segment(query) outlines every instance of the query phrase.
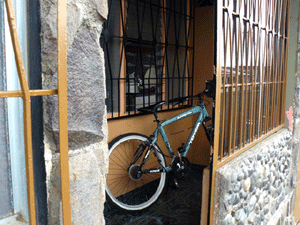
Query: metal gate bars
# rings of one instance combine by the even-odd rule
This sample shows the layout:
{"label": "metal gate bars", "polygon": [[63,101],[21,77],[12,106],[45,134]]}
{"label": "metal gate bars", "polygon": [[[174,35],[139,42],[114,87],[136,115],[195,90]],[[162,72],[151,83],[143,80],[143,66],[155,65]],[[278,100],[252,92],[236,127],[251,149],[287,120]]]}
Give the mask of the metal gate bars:
{"label": "metal gate bars", "polygon": [[278,130],[284,127],[285,117],[285,103],[287,68],[287,61],[289,41],[289,30],[290,0],[217,0],[217,15],[216,27],[217,31],[216,76],[217,86],[216,90],[215,127],[212,180],[212,187],[210,221],[212,225],[213,212],[218,206],[214,204],[214,188],[217,169]]}
{"label": "metal gate bars", "polygon": [[36,223],[35,196],[34,187],[33,164],[31,122],[31,102],[30,98],[36,96],[42,96],[58,94],[59,126],[60,160],[61,182],[62,193],[63,221],[64,224],[71,224],[70,186],[69,177],[69,167],[68,144],[68,129],[67,106],[67,54],[66,33],[67,29],[66,18],[66,0],[58,0],[57,6],[58,14],[57,27],[58,33],[57,44],[58,58],[57,62],[58,66],[58,89],[38,90],[29,90],[28,82],[27,82],[18,35],[16,25],[13,4],[11,0],[5,0],[9,26],[12,40],[18,74],[21,86],[21,91],[0,91],[0,98],[15,97],[20,97],[23,99],[24,119],[24,132],[26,164],[27,188],[29,215],[29,220],[31,225],[35,225]]}

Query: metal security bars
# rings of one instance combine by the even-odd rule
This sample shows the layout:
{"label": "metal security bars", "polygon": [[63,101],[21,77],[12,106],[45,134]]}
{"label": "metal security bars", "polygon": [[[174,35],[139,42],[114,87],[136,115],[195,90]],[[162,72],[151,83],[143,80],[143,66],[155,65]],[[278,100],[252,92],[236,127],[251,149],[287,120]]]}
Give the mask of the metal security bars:
{"label": "metal security bars", "polygon": [[[216,78],[217,82],[215,112],[215,132],[212,177],[212,190],[214,189],[215,177],[216,170],[229,161],[271,134],[284,127],[284,119],[288,46],[290,0],[218,0],[216,8],[217,15],[216,28]],[[214,208],[214,192],[212,191],[211,198],[210,224],[212,224]]]}
{"label": "metal security bars", "polygon": [[[193,6],[189,0],[110,0],[108,20],[104,24],[100,41],[105,53],[107,100],[108,118],[115,118],[137,114],[137,108],[145,107],[160,101],[167,101],[173,98],[188,96],[192,94],[193,66],[193,57],[194,45],[193,41],[194,27]],[[172,104],[162,108],[164,110],[173,109]]]}
{"label": "metal security bars", "polygon": [[58,32],[58,37],[57,41],[58,45],[58,89],[44,90],[29,90],[28,82],[27,81],[23,62],[21,49],[17,31],[13,5],[11,0],[5,0],[8,20],[15,57],[18,74],[21,86],[21,91],[0,91],[0,98],[17,97],[21,97],[23,100],[24,116],[24,137],[25,143],[27,190],[29,214],[29,221],[31,225],[36,225],[36,213],[33,170],[32,141],[31,118],[31,106],[30,101],[31,97],[58,94],[59,122],[59,133],[60,137],[59,142],[61,151],[60,152],[60,163],[62,195],[63,224],[71,224],[70,186],[69,179],[69,169],[68,146],[68,130],[67,107],[67,56],[66,27],[66,0],[58,0],[57,6],[58,14],[57,28]]}
{"label": "metal security bars", "polygon": [[273,131],[277,128],[282,126],[284,122],[284,109],[286,72],[288,21],[288,0],[270,0],[250,1],[236,0],[234,1],[223,1],[222,16],[222,39],[220,44],[221,58],[220,62],[221,66],[220,120],[219,149],[218,157],[221,162],[224,157],[232,155],[232,154]]}

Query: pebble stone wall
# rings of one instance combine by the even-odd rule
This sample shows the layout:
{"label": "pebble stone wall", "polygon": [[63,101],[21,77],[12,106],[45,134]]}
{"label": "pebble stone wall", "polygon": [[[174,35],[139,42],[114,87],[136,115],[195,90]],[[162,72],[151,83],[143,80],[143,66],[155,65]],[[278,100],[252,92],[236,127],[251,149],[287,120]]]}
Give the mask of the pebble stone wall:
{"label": "pebble stone wall", "polygon": [[[293,193],[292,168],[292,132],[284,130],[271,136],[265,141],[242,154],[219,169],[216,174],[215,208],[214,217],[214,224],[220,224],[224,225],[239,224],[244,225],[251,224],[255,225],[260,224],[276,224],[293,224],[293,213],[280,204],[291,205],[292,198],[290,193]],[[278,221],[274,221],[275,217],[282,214],[282,210],[285,214],[282,220],[281,216]]]}

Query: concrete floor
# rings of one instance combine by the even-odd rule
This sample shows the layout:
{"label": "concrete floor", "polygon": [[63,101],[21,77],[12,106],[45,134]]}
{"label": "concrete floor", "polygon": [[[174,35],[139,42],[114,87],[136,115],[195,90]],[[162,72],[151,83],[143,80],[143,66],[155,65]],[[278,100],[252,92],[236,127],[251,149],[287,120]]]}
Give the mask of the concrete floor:
{"label": "concrete floor", "polygon": [[179,188],[175,189],[171,187],[174,183],[170,178],[169,182],[169,186],[156,203],[148,209],[140,213],[136,213],[134,214],[121,212],[110,205],[106,202],[104,212],[106,224],[111,225],[176,225],[196,225],[200,224],[201,205],[202,187],[203,166],[195,166],[193,165],[189,176],[183,180],[178,180]]}

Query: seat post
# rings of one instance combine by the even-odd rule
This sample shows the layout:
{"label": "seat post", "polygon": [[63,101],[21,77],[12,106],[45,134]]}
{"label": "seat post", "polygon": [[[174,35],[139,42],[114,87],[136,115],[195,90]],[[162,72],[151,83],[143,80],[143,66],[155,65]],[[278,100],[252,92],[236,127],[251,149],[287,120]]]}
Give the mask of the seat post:
{"label": "seat post", "polygon": [[153,113],[155,118],[155,122],[158,122],[159,124],[160,121],[157,115],[157,112],[155,110]]}

